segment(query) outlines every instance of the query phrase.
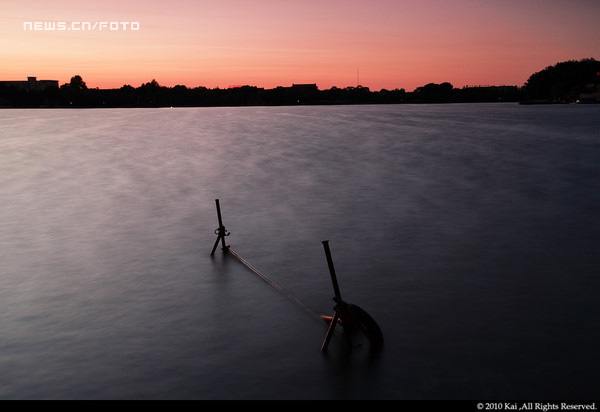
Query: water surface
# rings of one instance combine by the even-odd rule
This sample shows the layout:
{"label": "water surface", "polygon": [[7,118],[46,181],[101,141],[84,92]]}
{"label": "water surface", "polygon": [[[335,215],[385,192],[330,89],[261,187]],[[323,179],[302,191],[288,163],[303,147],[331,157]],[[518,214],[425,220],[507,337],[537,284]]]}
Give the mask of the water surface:
{"label": "water surface", "polygon": [[[598,303],[600,256],[600,106],[521,107],[513,104],[464,105],[92,110],[2,110],[0,119],[0,398],[577,398],[598,396],[600,309]],[[329,358],[318,353],[325,325],[310,317],[229,257],[208,258],[216,225],[214,198],[221,198],[230,242],[237,251],[317,312],[330,313],[332,292],[320,241],[330,239],[343,294],[367,310],[379,321],[387,340],[380,359],[369,359],[359,348],[351,358],[342,354],[342,339],[335,339]]]}

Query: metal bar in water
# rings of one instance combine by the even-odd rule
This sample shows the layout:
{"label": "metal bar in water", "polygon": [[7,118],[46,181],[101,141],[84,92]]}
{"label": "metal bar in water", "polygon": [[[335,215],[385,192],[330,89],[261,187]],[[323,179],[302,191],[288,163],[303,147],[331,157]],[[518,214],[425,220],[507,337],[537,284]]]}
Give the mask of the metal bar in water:
{"label": "metal bar in water", "polygon": [[341,303],[342,299],[333,262],[329,245],[329,241],[322,241],[323,244],[332,281],[335,294],[335,299],[337,303]]}
{"label": "metal bar in water", "polygon": [[338,311],[336,311],[329,326],[324,340],[322,346],[321,350],[322,352],[326,352],[330,341],[333,335],[338,322],[340,317]]}
{"label": "metal bar in water", "polygon": [[221,200],[217,199],[215,200],[216,204],[219,227],[219,235],[221,239],[222,248],[224,251],[228,248],[227,247],[225,243],[225,228],[222,221],[222,217],[220,205],[220,201]]}

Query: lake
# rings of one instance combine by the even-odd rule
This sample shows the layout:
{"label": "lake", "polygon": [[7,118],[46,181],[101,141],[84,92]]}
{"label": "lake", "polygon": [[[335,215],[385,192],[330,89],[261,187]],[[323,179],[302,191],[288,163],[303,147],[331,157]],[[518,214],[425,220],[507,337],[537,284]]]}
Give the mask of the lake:
{"label": "lake", "polygon": [[[82,110],[1,110],[0,119],[0,398],[225,398],[412,398],[520,399],[591,398],[598,396],[600,317],[600,105],[522,106],[514,104],[426,105]],[[327,357],[319,352],[326,325],[256,277],[230,256],[209,257],[217,224],[214,201],[220,197],[229,242],[235,250],[317,313],[331,314],[333,294],[321,241],[330,240],[342,293],[347,300],[366,309],[379,323],[387,340],[381,356],[369,357],[361,346],[348,355],[342,335],[335,335]]]}

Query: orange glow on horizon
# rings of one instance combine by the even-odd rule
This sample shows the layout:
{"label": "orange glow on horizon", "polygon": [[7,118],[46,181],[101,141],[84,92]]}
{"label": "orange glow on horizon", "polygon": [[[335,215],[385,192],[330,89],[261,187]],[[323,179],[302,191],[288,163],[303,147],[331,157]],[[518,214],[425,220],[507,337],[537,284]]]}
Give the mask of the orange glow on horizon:
{"label": "orange glow on horizon", "polygon": [[[51,3],[40,0],[2,0],[0,7],[0,80],[18,80],[30,75],[67,82],[72,75],[80,74],[90,87],[113,88],[128,84],[135,86],[153,79],[164,85],[184,84],[188,86],[224,87],[249,84],[267,88],[295,83],[317,83],[321,88],[355,86],[360,69],[360,83],[373,89],[414,88],[429,82],[449,81],[459,88],[464,85],[523,84],[530,74],[558,61],[600,56],[600,2],[589,0],[526,1],[506,0],[499,1],[457,0],[451,3],[439,0],[336,0],[322,1],[268,0],[246,1],[242,0],[102,1],[55,0]],[[24,21],[140,21],[140,32],[34,32],[22,30]]]}

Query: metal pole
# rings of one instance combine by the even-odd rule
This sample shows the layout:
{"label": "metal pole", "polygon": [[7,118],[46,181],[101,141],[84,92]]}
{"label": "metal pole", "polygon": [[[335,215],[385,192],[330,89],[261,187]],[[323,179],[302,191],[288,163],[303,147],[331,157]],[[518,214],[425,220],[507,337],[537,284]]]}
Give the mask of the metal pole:
{"label": "metal pole", "polygon": [[335,328],[336,327],[340,317],[339,313],[336,311],[328,328],[324,341],[323,341],[321,350],[323,353],[326,352],[330,341],[333,335]]}
{"label": "metal pole", "polygon": [[216,206],[218,218],[219,228],[223,227],[221,211],[220,206],[220,201],[219,199],[215,199]]}
{"label": "metal pole", "polygon": [[213,257],[218,246],[220,239],[220,235],[216,240],[211,252],[210,256]]}
{"label": "metal pole", "polygon": [[329,246],[329,241],[326,240],[322,242],[325,252],[330,273],[335,295],[334,299],[337,303],[341,303],[342,301],[341,293],[339,287],[335,270]]}
{"label": "metal pole", "polygon": [[220,203],[219,199],[215,199],[219,228],[216,230],[217,238],[214,245],[210,255],[211,257],[215,255],[214,254],[219,243],[221,241],[223,252],[227,252],[229,248],[226,244],[225,237],[229,235],[226,230],[223,224],[222,216],[220,207]]}
{"label": "metal pole", "polygon": [[223,251],[227,251],[227,247],[225,243],[225,228],[222,221],[222,218],[219,199],[215,199],[216,204],[219,227],[219,238],[220,236]]}

